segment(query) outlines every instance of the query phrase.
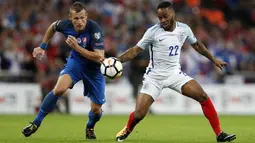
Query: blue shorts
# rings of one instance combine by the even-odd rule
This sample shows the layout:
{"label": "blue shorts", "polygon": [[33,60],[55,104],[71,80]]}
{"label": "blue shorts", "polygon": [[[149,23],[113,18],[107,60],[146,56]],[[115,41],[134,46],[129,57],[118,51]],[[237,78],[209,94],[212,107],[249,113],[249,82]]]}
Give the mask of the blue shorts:
{"label": "blue shorts", "polygon": [[71,88],[79,81],[81,80],[83,81],[84,89],[84,96],[88,96],[94,103],[102,105],[103,104],[106,102],[105,97],[105,93],[104,95],[105,89],[105,80],[104,76],[100,73],[100,69],[99,71],[95,70],[87,70],[80,65],[76,60],[69,58],[68,57],[67,62],[63,69],[60,73],[60,76],[66,74],[67,74],[71,77],[73,84]]}

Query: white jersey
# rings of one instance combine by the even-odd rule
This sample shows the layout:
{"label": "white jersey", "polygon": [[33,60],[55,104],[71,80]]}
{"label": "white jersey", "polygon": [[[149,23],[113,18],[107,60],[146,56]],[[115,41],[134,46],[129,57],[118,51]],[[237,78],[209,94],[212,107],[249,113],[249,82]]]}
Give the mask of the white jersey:
{"label": "white jersey", "polygon": [[173,74],[173,72],[180,69],[180,55],[181,49],[185,41],[186,41],[191,44],[194,44],[197,40],[189,26],[185,24],[180,22],[176,22],[176,27],[172,32],[168,31],[166,31],[159,25],[161,24],[157,24],[148,29],[145,33],[143,37],[136,45],[143,49],[148,48],[150,48],[150,62],[145,73],[156,78],[161,79],[165,78]]}

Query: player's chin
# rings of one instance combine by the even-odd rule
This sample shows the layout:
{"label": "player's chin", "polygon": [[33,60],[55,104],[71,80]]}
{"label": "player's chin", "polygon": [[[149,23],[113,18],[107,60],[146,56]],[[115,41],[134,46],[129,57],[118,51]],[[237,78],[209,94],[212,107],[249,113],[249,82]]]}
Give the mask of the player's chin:
{"label": "player's chin", "polygon": [[165,29],[169,29],[170,26],[166,24],[167,25],[163,25],[164,30]]}
{"label": "player's chin", "polygon": [[78,26],[77,25],[76,30],[81,31],[84,29],[84,26]]}

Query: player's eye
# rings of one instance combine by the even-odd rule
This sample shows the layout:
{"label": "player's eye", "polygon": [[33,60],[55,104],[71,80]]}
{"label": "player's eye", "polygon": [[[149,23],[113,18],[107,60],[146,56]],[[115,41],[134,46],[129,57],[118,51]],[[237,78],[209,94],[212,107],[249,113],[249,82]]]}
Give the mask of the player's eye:
{"label": "player's eye", "polygon": [[160,19],[158,20],[167,19],[167,16],[164,15],[164,16],[157,17]]}

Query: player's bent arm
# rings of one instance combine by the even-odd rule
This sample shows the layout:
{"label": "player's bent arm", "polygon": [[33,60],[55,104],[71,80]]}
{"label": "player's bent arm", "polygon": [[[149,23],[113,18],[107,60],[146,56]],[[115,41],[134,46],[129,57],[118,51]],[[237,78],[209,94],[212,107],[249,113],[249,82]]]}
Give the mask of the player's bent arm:
{"label": "player's bent arm", "polygon": [[202,42],[198,41],[196,43],[192,44],[192,46],[196,51],[210,60],[214,63],[215,63],[215,59],[209,51]]}
{"label": "player's bent arm", "polygon": [[78,52],[84,57],[90,60],[95,62],[100,63],[104,57],[104,50],[95,49],[94,51],[90,51],[81,47],[78,45],[76,46],[75,46],[74,50],[76,50]]}
{"label": "player's bent arm", "polygon": [[44,43],[48,44],[50,40],[51,40],[54,35],[56,31],[55,29],[56,23],[57,22],[55,22],[51,24],[48,28],[44,36],[43,41]]}
{"label": "player's bent arm", "polygon": [[117,58],[119,61],[123,63],[124,62],[131,60],[135,57],[142,51],[144,50],[138,46],[135,46],[127,50],[121,55]]}
{"label": "player's bent arm", "polygon": [[56,22],[55,22],[51,24],[48,28],[45,34],[42,42],[39,47],[34,48],[33,53],[32,52],[33,57],[39,58],[40,59],[44,56],[45,52],[45,51],[50,40],[51,40],[55,33],[55,28]]}

